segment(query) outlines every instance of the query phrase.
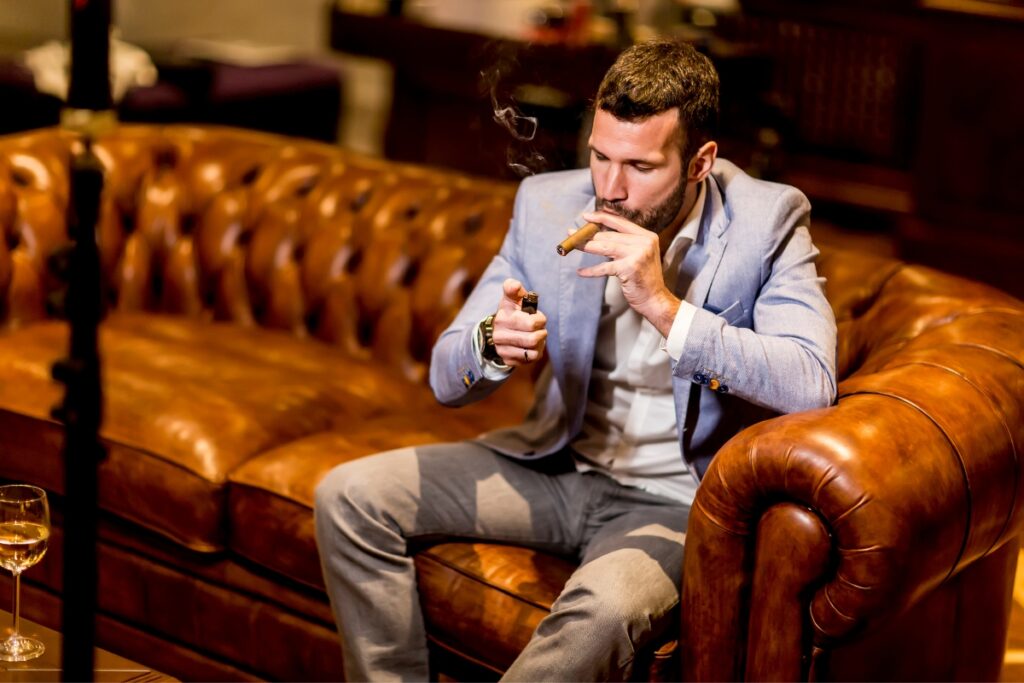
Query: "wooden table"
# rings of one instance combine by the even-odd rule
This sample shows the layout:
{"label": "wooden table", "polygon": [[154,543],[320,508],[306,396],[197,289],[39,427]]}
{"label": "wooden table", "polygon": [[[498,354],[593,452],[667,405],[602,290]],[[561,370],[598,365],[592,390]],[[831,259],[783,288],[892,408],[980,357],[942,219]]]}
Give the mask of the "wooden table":
{"label": "wooden table", "polygon": [[[21,631],[23,635],[34,637],[42,641],[46,648],[42,656],[26,662],[12,662],[0,661],[0,681],[22,681],[27,682],[61,680],[61,649],[62,637],[60,633],[22,617],[21,622]],[[178,680],[108,651],[96,648],[93,680],[102,683],[146,683],[160,681],[174,681]],[[9,624],[11,620],[10,612],[0,610],[0,624]],[[6,637],[10,630],[7,626],[2,633],[2,637]]]}

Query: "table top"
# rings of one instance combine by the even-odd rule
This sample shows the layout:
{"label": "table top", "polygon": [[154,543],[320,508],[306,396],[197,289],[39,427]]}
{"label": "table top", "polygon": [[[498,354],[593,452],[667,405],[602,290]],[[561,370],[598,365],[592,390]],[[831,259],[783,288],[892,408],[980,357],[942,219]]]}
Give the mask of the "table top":
{"label": "table top", "polygon": [[[41,640],[45,646],[45,652],[38,658],[24,662],[12,662],[0,661],[0,681],[9,681],[28,682],[61,680],[61,645],[62,637],[60,633],[22,617],[21,622],[21,634]],[[102,683],[142,683],[175,681],[175,679],[108,651],[95,648],[95,675],[93,680]],[[9,624],[11,619],[10,612],[0,610],[0,624]],[[0,632],[0,637],[6,637],[11,631],[9,626]]]}

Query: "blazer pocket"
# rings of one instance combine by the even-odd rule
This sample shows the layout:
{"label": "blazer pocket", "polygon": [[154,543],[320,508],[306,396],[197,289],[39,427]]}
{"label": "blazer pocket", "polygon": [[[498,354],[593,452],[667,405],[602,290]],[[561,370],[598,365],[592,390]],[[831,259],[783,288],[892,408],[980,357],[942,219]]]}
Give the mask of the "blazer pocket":
{"label": "blazer pocket", "polygon": [[720,310],[716,307],[710,304],[705,304],[704,309],[709,311],[722,318],[730,325],[734,325],[744,317],[745,311],[741,302],[737,300],[725,308]]}

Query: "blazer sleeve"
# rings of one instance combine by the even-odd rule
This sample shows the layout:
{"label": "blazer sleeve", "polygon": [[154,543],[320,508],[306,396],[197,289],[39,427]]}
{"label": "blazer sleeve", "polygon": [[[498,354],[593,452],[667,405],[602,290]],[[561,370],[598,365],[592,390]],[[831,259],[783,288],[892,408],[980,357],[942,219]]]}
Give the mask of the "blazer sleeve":
{"label": "blazer sleeve", "polygon": [[771,229],[759,231],[763,236],[759,264],[761,286],[754,302],[751,328],[730,325],[725,318],[700,308],[696,312],[680,356],[673,369],[675,376],[705,385],[709,377],[718,379],[717,387],[755,404],[783,414],[828,406],[836,399],[836,325],[833,313],[824,293],[824,279],[817,276],[815,264],[818,251],[812,243],[808,229],[810,206],[803,194],[793,188],[787,188],[778,198],[768,218]]}
{"label": "blazer sleeve", "polygon": [[526,225],[526,197],[530,183],[528,177],[521,185],[516,196],[510,227],[498,253],[491,261],[453,322],[439,337],[432,351],[429,376],[431,387],[439,403],[451,406],[461,406],[484,398],[494,392],[512,373],[500,379],[488,379],[484,374],[482,358],[474,351],[473,340],[480,322],[487,316],[495,312],[501,300],[503,281],[509,277],[524,281],[521,257],[521,246]]}

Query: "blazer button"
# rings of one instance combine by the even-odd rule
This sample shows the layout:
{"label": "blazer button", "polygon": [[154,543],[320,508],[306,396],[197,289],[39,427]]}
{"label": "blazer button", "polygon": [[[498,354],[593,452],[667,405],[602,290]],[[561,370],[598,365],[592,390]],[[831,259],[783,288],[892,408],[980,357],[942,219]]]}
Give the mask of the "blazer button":
{"label": "blazer button", "polygon": [[697,372],[693,377],[693,380],[698,383],[704,385],[708,383],[709,379],[705,374]]}
{"label": "blazer button", "polygon": [[721,384],[717,390],[720,393],[728,393],[729,389],[727,385]]}

